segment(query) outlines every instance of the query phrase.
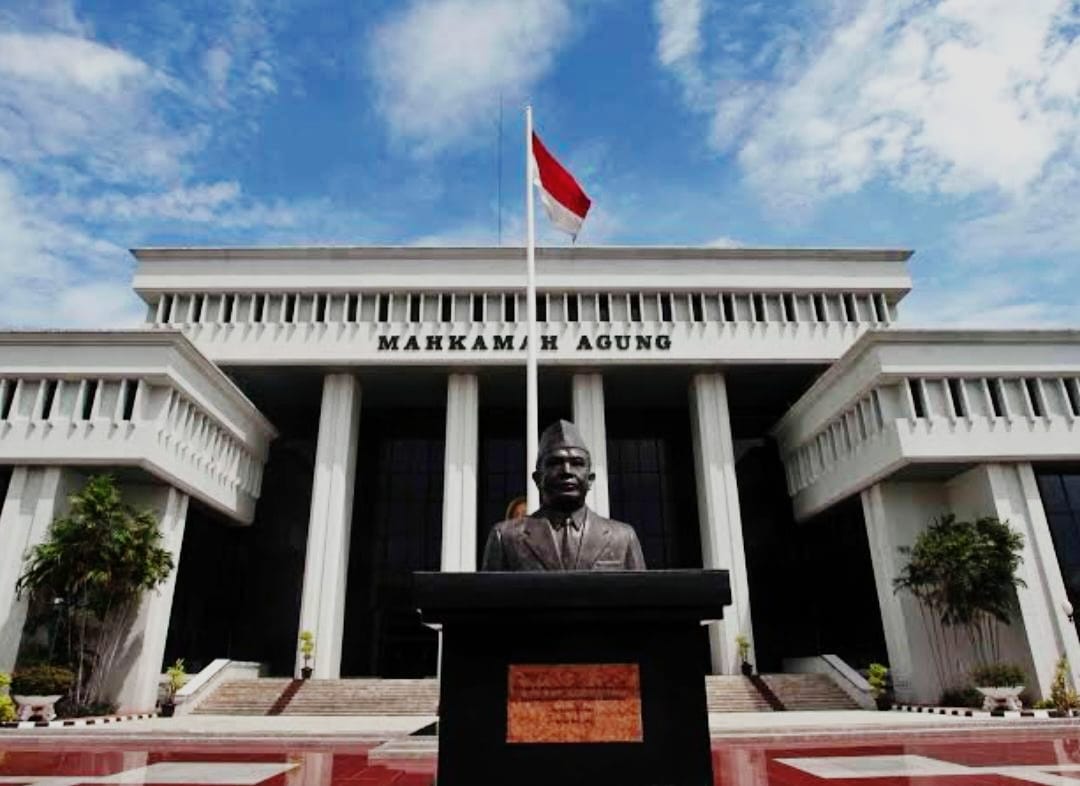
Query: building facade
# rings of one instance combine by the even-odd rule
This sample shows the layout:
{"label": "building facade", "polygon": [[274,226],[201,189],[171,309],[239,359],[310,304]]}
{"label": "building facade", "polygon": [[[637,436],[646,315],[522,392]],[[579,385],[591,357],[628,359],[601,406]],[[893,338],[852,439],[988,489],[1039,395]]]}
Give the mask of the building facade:
{"label": "building facade", "polygon": [[[107,467],[136,502],[155,508],[178,567],[167,585],[145,599],[115,691],[124,707],[147,707],[163,661],[183,657],[194,667],[218,657],[260,661],[275,675],[295,672],[299,630],[316,636],[315,677],[434,675],[438,639],[417,621],[408,583],[412,570],[474,571],[486,532],[526,486],[524,365],[526,325],[520,248],[349,248],[138,249],[134,288],[148,306],[144,328],[117,332],[11,332],[0,336],[0,671],[13,665],[25,640],[26,605],[12,592],[22,557],[88,474]],[[1007,656],[1025,665],[1035,694],[1046,694],[1058,656],[1080,665],[1080,646],[1068,603],[1080,601],[1080,333],[1073,331],[925,331],[895,327],[897,305],[910,289],[906,251],[811,249],[572,248],[537,251],[541,421],[572,418],[590,443],[597,479],[588,503],[597,511],[635,524],[650,568],[709,567],[729,570],[734,600],[723,621],[703,630],[702,651],[716,673],[737,671],[735,636],[749,637],[758,668],[779,672],[787,659],[830,653],[857,667],[887,661],[902,699],[931,700],[944,688],[928,665],[928,640],[915,602],[891,591],[905,545],[941,513],[999,516],[1025,536],[1019,612],[1002,639]]]}

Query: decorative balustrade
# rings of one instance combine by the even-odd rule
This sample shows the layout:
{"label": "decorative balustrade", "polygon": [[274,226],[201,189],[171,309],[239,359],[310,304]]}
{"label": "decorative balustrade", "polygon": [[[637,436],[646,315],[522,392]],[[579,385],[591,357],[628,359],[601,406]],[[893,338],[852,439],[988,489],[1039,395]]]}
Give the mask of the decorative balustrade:
{"label": "decorative balustrade", "polygon": [[[521,292],[283,292],[169,293],[160,296],[150,305],[147,322],[157,326],[295,324],[318,325],[372,323],[381,324],[452,323],[475,324],[497,323],[507,325],[526,321],[526,299]],[[636,291],[632,292],[544,292],[537,296],[537,318],[540,323],[597,323],[628,324],[651,323],[846,323],[884,326],[895,319],[895,307],[882,292],[813,292]]]}
{"label": "decorative balustrade", "polygon": [[[15,334],[8,334],[0,344],[0,460],[5,463],[140,467],[238,520],[251,521],[273,428],[226,378],[203,359],[178,334]],[[124,352],[127,343],[152,351],[134,362]],[[81,370],[62,370],[70,357],[81,354]],[[75,339],[72,347],[61,346],[65,336]],[[35,354],[15,352],[30,347],[37,349]],[[25,368],[32,356],[34,369]],[[52,365],[56,372],[41,369]]]}
{"label": "decorative balustrade", "polygon": [[[1034,343],[1026,352],[1014,341],[1003,341],[994,352],[993,340],[1004,334],[989,334],[965,347],[964,333],[944,331],[891,331],[868,334],[797,403],[774,430],[781,447],[789,490],[801,519],[910,464],[933,468],[982,462],[1080,459],[1080,333],[1023,331],[1012,334]],[[946,376],[926,368],[932,366],[956,369]]]}

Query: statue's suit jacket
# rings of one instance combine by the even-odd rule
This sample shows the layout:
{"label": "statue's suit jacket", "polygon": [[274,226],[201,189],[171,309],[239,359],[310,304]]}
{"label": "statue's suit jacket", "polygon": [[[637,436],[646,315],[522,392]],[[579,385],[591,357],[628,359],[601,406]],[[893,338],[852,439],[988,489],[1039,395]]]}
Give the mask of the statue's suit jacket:
{"label": "statue's suit jacket", "polygon": [[600,516],[587,508],[579,550],[573,563],[564,565],[555,542],[551,526],[545,518],[532,516],[500,522],[492,528],[485,547],[482,570],[489,571],[632,570],[645,570],[645,564],[635,531],[630,525]]}

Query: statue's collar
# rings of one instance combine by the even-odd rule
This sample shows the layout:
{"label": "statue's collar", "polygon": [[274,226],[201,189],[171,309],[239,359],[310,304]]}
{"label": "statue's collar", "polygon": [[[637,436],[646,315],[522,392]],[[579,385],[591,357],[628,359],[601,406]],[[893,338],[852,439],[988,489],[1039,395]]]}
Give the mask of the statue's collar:
{"label": "statue's collar", "polygon": [[569,523],[575,530],[581,530],[585,525],[588,511],[587,506],[584,505],[579,508],[568,515],[563,511],[558,510],[551,508],[540,508],[532,517],[546,519],[554,528],[561,528],[565,523]]}

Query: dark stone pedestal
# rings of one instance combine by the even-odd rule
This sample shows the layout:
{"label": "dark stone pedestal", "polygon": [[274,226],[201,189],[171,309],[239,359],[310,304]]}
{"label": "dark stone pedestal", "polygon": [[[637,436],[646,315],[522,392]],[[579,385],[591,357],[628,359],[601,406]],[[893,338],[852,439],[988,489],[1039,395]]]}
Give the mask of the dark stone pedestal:
{"label": "dark stone pedestal", "polygon": [[647,572],[415,574],[416,599],[425,622],[442,626],[438,786],[621,784],[628,786],[710,786],[712,778],[705,693],[706,653],[700,622],[719,619],[731,596],[726,571],[651,571]]}

